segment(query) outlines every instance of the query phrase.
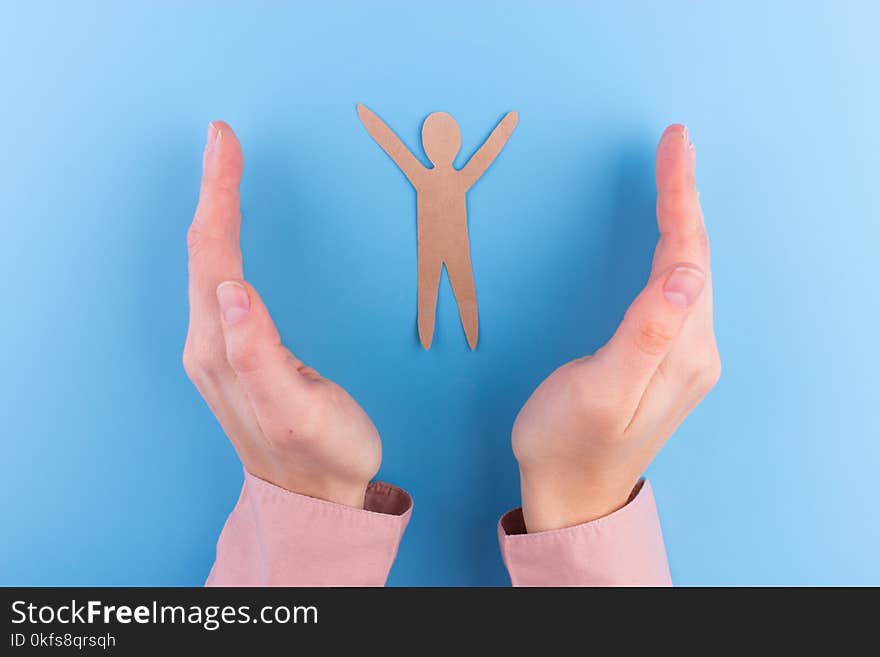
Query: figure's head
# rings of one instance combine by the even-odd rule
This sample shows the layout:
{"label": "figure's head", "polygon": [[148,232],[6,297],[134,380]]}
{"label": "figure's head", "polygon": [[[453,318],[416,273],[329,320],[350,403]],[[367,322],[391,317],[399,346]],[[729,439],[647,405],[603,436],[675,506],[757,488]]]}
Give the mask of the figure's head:
{"label": "figure's head", "polygon": [[424,122],[422,130],[422,142],[425,153],[435,166],[444,166],[451,165],[461,148],[461,139],[459,127],[453,117],[444,112],[434,112],[428,116]]}

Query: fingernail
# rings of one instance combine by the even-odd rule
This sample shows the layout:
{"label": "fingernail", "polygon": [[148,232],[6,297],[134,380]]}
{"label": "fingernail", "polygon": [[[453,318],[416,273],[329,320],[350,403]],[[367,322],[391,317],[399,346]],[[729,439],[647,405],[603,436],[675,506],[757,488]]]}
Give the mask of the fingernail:
{"label": "fingernail", "polygon": [[206,152],[210,153],[214,151],[216,147],[219,143],[222,137],[222,131],[215,122],[210,122],[208,128],[208,133],[206,147]]}
{"label": "fingernail", "polygon": [[680,134],[680,139],[686,150],[691,151],[693,150],[693,145],[690,139],[689,130],[686,126],[682,126],[682,130]]}
{"label": "fingernail", "polygon": [[686,148],[692,149],[693,146],[690,140],[688,127],[682,125],[680,130],[669,130],[664,133],[662,141],[665,143],[672,143],[673,140],[677,140],[680,143],[684,144]]}
{"label": "fingernail", "polygon": [[701,270],[690,266],[681,266],[675,268],[666,280],[663,290],[665,298],[673,305],[682,308],[688,308],[697,300],[704,286],[705,276]]}
{"label": "fingernail", "polygon": [[685,127],[683,132],[683,136],[684,142],[688,150],[693,154],[694,150],[695,150],[694,145],[690,137],[689,131],[687,127]]}
{"label": "fingernail", "polygon": [[217,288],[216,293],[224,322],[229,325],[235,325],[242,321],[247,315],[249,311],[249,298],[246,289],[239,283],[235,281],[227,281],[220,284]]}

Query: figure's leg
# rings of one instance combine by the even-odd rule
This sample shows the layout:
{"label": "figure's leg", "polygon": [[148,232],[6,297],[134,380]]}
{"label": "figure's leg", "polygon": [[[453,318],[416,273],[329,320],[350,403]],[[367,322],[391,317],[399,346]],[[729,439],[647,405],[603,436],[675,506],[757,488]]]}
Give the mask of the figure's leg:
{"label": "figure's leg", "polygon": [[420,240],[418,252],[418,331],[421,344],[426,350],[431,348],[434,330],[439,282],[442,269],[442,259],[436,254],[425,248]]}
{"label": "figure's leg", "polygon": [[472,266],[468,242],[466,238],[464,249],[451,255],[446,261],[446,265],[451,284],[459,309],[461,322],[471,349],[475,349],[478,339],[478,311]]}

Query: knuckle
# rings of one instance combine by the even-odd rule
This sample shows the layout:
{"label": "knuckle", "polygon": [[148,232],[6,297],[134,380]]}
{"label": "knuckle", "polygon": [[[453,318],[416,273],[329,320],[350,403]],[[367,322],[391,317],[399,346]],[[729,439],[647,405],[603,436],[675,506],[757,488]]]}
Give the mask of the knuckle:
{"label": "knuckle", "polygon": [[722,371],[722,363],[717,350],[714,350],[710,357],[704,372],[704,383],[709,390],[719,383]]}
{"label": "knuckle", "polygon": [[720,379],[722,368],[720,357],[716,348],[694,359],[687,365],[687,378],[690,387],[703,394],[707,393],[717,384]]}
{"label": "knuckle", "polygon": [[182,364],[187,377],[193,382],[198,375],[198,367],[190,352],[185,349],[182,356]]}
{"label": "knuckle", "polygon": [[[223,221],[218,222],[210,217],[218,214],[211,208],[206,208],[201,205],[196,212],[194,219],[187,232],[187,248],[192,258],[208,248],[215,249],[220,249],[234,257],[240,257],[238,249],[240,213],[219,214]],[[232,221],[225,221],[231,216]]]}
{"label": "knuckle", "polygon": [[195,223],[187,230],[187,247],[190,254],[197,254],[201,249],[204,243],[204,234]]}
{"label": "knuckle", "polygon": [[673,327],[664,322],[657,320],[647,320],[638,327],[635,338],[636,348],[641,352],[650,356],[656,356],[665,352],[675,336],[675,331]]}
{"label": "knuckle", "polygon": [[184,370],[192,382],[198,385],[216,376],[221,368],[216,355],[206,342],[188,339],[183,351],[182,359]]}

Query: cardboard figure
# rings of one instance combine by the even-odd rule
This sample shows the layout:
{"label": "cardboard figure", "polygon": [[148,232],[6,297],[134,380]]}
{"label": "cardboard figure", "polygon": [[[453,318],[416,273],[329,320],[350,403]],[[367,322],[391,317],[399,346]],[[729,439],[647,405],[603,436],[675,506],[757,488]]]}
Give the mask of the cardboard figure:
{"label": "cardboard figure", "polygon": [[501,151],[517,124],[517,112],[509,112],[496,127],[489,137],[462,169],[454,169],[453,162],[461,147],[460,131],[456,122],[448,113],[436,112],[427,116],[422,128],[422,145],[425,153],[434,166],[430,168],[423,166],[389,127],[366,106],[358,104],[358,114],[367,131],[400,168],[417,192],[418,276],[418,330],[421,344],[426,349],[430,348],[433,337],[439,281],[444,263],[458,305],[461,320],[470,348],[475,349],[478,339],[478,314],[467,227],[466,193],[485,171]]}

